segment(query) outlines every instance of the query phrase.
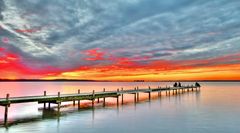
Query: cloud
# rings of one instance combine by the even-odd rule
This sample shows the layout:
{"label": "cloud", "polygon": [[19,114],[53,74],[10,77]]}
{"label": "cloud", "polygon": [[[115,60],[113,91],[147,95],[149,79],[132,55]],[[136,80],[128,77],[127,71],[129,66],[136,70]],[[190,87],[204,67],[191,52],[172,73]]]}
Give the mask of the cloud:
{"label": "cloud", "polygon": [[[8,45],[1,43],[0,46],[18,54],[22,64],[36,71],[42,71],[42,69],[51,67],[63,72],[84,67],[88,67],[92,68],[96,67],[113,65],[118,66],[121,64],[125,67],[130,67],[136,65],[150,65],[154,62],[164,61],[171,62],[196,60],[201,62],[195,62],[195,65],[204,66],[212,65],[212,62],[207,62],[202,65],[201,60],[207,60],[237,53],[240,51],[239,38],[240,33],[239,31],[240,21],[239,16],[240,12],[239,8],[240,2],[235,0],[208,1],[204,0],[170,0],[166,1],[152,0],[107,0],[100,2],[97,0],[88,1],[84,0],[79,1],[71,0],[66,1],[62,0],[26,0],[19,3],[18,0],[10,0],[6,1],[0,0],[0,23],[1,27],[0,32],[1,37],[8,37],[9,41]],[[216,60],[217,64],[227,63],[239,64],[238,59],[231,62]]]}
{"label": "cloud", "polygon": [[101,49],[98,48],[94,48],[96,49],[92,49],[84,51],[82,52],[88,56],[85,60],[90,61],[104,60],[104,57],[105,53],[99,50]]}

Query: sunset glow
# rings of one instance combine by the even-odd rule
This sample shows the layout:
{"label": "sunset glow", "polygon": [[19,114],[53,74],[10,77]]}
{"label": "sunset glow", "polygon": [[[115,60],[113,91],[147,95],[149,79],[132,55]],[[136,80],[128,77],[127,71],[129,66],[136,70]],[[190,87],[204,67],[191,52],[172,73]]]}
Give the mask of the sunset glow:
{"label": "sunset glow", "polygon": [[36,70],[21,63],[21,58],[17,55],[8,51],[1,47],[1,52],[2,56],[0,59],[0,64],[2,77],[9,79],[27,78],[34,79],[78,79],[99,80],[122,81],[144,80],[148,81],[171,80],[236,80],[240,79],[240,64],[230,62],[239,62],[240,58],[239,54],[233,54],[209,59],[197,60],[165,60],[149,61],[146,63],[141,63],[142,60],[149,60],[144,58],[140,60],[128,58],[119,57],[115,57],[112,55],[105,57],[107,54],[103,52],[97,52],[101,49],[96,49],[84,51],[82,53],[87,55],[84,61],[93,62],[102,61],[106,61],[113,62],[110,64],[99,64],[95,66],[82,66],[78,68],[66,70],[60,70],[62,69],[57,67],[55,68],[49,67]]}

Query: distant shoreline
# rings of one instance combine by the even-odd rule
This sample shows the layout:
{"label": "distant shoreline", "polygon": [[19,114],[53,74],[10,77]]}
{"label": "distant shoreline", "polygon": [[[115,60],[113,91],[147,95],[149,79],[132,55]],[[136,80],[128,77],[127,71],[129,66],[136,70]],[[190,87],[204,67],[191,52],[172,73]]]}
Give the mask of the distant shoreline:
{"label": "distant shoreline", "polygon": [[82,79],[84,80],[67,79],[56,79],[52,80],[36,79],[18,79],[14,80],[4,79],[0,79],[0,82],[240,82],[240,80],[165,80],[153,81],[149,81],[151,80],[147,81],[141,80],[142,81],[137,80],[133,81],[118,81],[102,80],[86,80]]}

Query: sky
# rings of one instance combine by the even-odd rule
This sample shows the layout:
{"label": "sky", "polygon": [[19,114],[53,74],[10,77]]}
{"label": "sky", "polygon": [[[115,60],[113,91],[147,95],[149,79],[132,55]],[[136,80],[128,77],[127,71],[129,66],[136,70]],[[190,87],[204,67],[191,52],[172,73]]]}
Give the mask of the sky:
{"label": "sky", "polygon": [[155,0],[26,0],[19,2],[19,0],[0,0],[0,79],[80,79],[121,81],[144,80],[152,81],[167,80],[240,80],[240,0],[169,0],[165,1]]}

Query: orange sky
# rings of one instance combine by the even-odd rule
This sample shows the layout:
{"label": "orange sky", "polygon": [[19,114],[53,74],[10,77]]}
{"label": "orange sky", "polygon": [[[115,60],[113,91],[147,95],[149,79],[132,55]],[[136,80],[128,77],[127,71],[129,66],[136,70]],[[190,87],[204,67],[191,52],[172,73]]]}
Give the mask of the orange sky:
{"label": "orange sky", "polygon": [[[36,70],[31,67],[26,65],[21,62],[21,57],[2,48],[0,50],[4,56],[0,57],[1,78],[4,79],[79,79],[100,80],[123,81],[144,80],[148,81],[171,80],[240,80],[240,64],[234,63],[221,63],[223,62],[240,61],[239,54],[235,54],[207,59],[191,60],[159,60],[151,61],[145,64],[141,64],[128,58],[113,58],[116,60],[115,64],[91,66],[83,66],[76,68],[65,70],[63,70],[57,67],[51,67],[51,66]],[[86,52],[91,55],[84,60],[94,62],[99,60],[103,60],[102,53],[96,53],[95,54],[94,50]]]}
{"label": "orange sky", "polygon": [[[156,65],[156,68],[146,68],[148,69],[140,68],[126,68],[120,69],[116,68],[96,68],[85,70],[79,70],[59,73],[57,74],[49,75],[43,78],[44,79],[56,79],[54,78],[79,79],[80,76],[82,79],[103,80],[131,81],[134,80],[158,81],[161,80],[239,80],[240,78],[240,64],[236,65],[224,65],[218,66],[208,67],[186,68],[188,69],[181,68],[170,70],[161,70],[159,71]],[[110,70],[105,70],[108,69]]]}

